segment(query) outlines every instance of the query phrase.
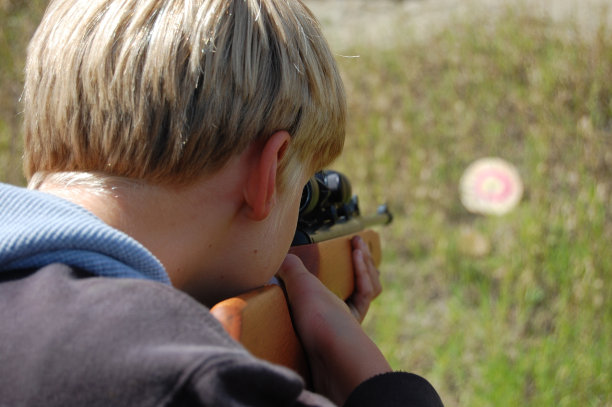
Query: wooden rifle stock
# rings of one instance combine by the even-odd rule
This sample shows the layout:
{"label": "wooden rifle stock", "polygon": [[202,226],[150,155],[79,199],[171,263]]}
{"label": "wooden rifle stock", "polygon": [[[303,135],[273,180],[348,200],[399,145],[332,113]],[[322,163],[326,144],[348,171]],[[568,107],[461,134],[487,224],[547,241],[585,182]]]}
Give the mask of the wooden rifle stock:
{"label": "wooden rifle stock", "polygon": [[[228,333],[253,354],[262,359],[291,368],[308,381],[310,375],[304,352],[293,327],[288,306],[281,286],[271,284],[223,301],[212,307],[211,312],[222,324]],[[368,229],[348,236],[344,236],[312,244],[292,247],[290,252],[300,257],[310,272],[317,276],[330,290],[345,301],[352,294],[354,283],[353,274],[351,237],[356,234],[362,237],[369,247],[375,264],[379,264],[381,260],[381,248],[379,235],[375,231]]]}

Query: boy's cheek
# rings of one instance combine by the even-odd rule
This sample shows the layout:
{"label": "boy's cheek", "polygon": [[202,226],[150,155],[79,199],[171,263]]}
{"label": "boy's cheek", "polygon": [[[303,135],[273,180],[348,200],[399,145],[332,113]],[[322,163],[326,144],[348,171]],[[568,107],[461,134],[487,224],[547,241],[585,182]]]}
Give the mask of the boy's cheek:
{"label": "boy's cheek", "polygon": [[248,249],[240,255],[236,252],[234,258],[228,264],[232,263],[232,270],[226,270],[223,279],[220,283],[226,287],[226,291],[235,293],[235,295],[257,288],[268,283],[276,273],[282,262],[288,250],[283,250],[281,244],[274,244],[274,242],[268,239],[261,239],[262,244],[254,248]]}
{"label": "boy's cheek", "polygon": [[219,263],[226,266],[218,284],[224,288],[224,292],[231,292],[235,295],[254,289],[270,282],[280,267],[288,252],[296,230],[302,188],[277,197],[274,209],[267,219],[254,224],[250,224],[248,230],[239,239],[232,241],[233,249],[224,254],[224,260]]}

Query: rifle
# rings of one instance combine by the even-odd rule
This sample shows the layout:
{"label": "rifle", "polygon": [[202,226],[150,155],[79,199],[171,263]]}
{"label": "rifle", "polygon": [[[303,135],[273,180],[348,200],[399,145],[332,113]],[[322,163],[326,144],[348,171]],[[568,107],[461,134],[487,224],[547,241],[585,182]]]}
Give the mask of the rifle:
{"label": "rifle", "polygon": [[[298,223],[290,252],[300,257],[307,269],[321,280],[325,286],[343,300],[347,300],[354,290],[351,238],[357,234],[368,244],[374,263],[378,266],[381,260],[381,248],[379,235],[368,227],[389,224],[393,219],[386,205],[380,205],[375,214],[365,217],[361,216],[357,196],[352,196],[351,185],[346,176],[336,171],[327,170],[316,173],[303,188]],[[283,290],[279,285],[269,284],[239,296],[225,300],[212,307],[211,312],[221,323],[229,334],[257,357],[288,367],[299,373],[308,382],[310,375],[304,352],[294,330]]]}

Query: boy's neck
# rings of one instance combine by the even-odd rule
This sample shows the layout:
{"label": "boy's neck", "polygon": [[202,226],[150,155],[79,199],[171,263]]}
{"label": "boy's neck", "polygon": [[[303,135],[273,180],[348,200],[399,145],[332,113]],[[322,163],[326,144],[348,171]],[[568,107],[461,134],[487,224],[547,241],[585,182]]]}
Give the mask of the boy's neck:
{"label": "boy's neck", "polygon": [[[222,172],[212,178],[200,180],[187,186],[177,188],[141,183],[124,182],[114,185],[110,182],[107,188],[101,189],[97,186],[90,188],[83,184],[67,186],[50,182],[43,182],[38,189],[61,197],[84,207],[110,226],[122,231],[141,243],[163,264],[174,287],[190,292],[190,286],[196,278],[199,282],[198,286],[214,287],[215,274],[209,266],[216,264],[215,257],[219,252],[219,242],[225,241],[234,221],[239,217],[242,210],[239,197],[242,192],[232,174]],[[217,301],[213,297],[218,294],[198,289],[194,296],[204,303]],[[202,259],[206,259],[211,262],[207,265]]]}
{"label": "boy's neck", "polygon": [[280,176],[279,163],[291,139],[287,131],[278,131],[263,142],[254,142],[243,152],[232,157],[222,168],[187,185],[178,187],[155,185],[148,183],[109,177],[91,187],[85,182],[53,182],[54,177],[45,178],[37,188],[61,196],[88,209],[108,224],[128,234],[149,249],[163,264],[174,286],[209,306],[220,300],[251,290],[268,282],[278,269],[289,249],[297,221],[302,186],[312,174],[301,173],[298,181],[282,189],[278,188]]}

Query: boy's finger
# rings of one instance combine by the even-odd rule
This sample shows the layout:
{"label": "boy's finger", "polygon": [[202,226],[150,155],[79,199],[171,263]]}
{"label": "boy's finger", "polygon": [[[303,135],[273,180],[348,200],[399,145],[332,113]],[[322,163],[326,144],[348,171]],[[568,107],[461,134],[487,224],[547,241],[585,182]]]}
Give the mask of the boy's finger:
{"label": "boy's finger", "polygon": [[378,271],[373,259],[370,249],[366,242],[358,235],[352,239],[353,247],[356,250],[361,250],[363,253],[364,261],[366,262],[369,272],[372,273],[378,274]]}
{"label": "boy's finger", "polygon": [[369,301],[374,295],[375,287],[376,283],[370,272],[362,251],[360,250],[356,250],[353,257],[354,261],[355,279],[355,296]]}
{"label": "boy's finger", "polygon": [[291,254],[287,254],[281,265],[279,271],[278,269],[278,274],[280,278],[287,277],[291,277],[287,274],[297,273],[308,272],[303,264],[301,260],[298,256]]}
{"label": "boy's finger", "polygon": [[[354,261],[356,276],[358,279],[360,273],[366,274],[371,281],[373,288],[373,298],[379,295],[382,290],[382,287],[380,283],[380,273],[373,260],[368,246],[362,238],[358,236],[353,237],[354,249]],[[360,258],[356,257],[359,253]]]}
{"label": "boy's finger", "polygon": [[353,258],[355,274],[355,289],[348,303],[351,310],[356,319],[360,322],[362,322],[368,309],[370,292],[372,288],[370,282],[370,278],[367,272],[367,267],[363,257],[363,253],[359,248],[353,252]]}
{"label": "boy's finger", "polygon": [[287,254],[277,273],[278,277],[282,280],[290,301],[298,296],[309,296],[308,292],[316,289],[317,283],[321,284],[319,280],[308,271],[298,256],[291,254]]}

